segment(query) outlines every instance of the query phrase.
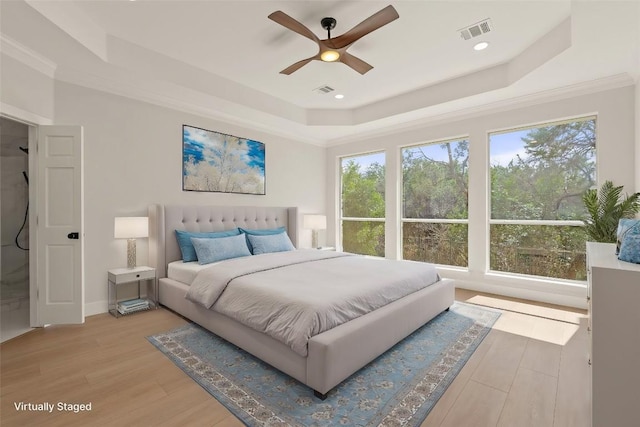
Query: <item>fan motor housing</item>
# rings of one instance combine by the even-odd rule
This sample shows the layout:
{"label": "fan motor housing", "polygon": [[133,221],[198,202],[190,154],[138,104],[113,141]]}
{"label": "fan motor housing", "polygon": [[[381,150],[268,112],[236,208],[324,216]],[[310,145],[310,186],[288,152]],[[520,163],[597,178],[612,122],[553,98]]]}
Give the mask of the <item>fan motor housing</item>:
{"label": "fan motor housing", "polygon": [[328,31],[334,29],[336,25],[336,21],[334,18],[330,17],[326,17],[321,20],[321,24],[322,28]]}

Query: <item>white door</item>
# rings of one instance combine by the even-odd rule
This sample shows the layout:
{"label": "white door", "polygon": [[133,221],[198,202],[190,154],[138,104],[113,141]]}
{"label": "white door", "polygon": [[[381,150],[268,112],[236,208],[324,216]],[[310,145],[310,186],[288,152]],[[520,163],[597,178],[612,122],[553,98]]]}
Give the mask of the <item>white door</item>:
{"label": "white door", "polygon": [[35,254],[37,282],[37,325],[79,323],[84,323],[84,272],[83,255],[84,251],[83,214],[83,155],[82,126],[39,126],[37,151],[36,224],[37,253]]}

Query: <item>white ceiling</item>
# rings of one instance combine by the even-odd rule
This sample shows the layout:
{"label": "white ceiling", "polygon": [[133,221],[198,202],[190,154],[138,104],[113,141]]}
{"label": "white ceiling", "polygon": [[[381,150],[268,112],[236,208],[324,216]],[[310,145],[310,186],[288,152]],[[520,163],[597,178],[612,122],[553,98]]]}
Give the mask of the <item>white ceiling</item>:
{"label": "white ceiling", "polygon": [[[457,112],[568,87],[582,87],[605,81],[627,82],[637,78],[640,61],[640,1],[516,1],[283,1],[98,1],[90,0],[60,1],[2,0],[0,28],[4,50],[7,45],[29,52],[52,69],[55,78],[208,116],[311,143],[336,144]],[[314,61],[288,76],[278,72],[298,60],[317,54],[316,44],[266,18],[271,12],[281,10],[308,27],[322,39],[327,35],[320,25],[321,18],[332,15],[338,22],[331,36],[338,36],[390,3],[397,9],[400,18],[357,41],[348,51],[375,67],[363,76],[343,64]],[[465,42],[456,30],[490,17],[494,31]],[[339,101],[330,94],[318,95],[313,89],[327,84],[346,97]],[[471,48],[479,40],[490,42],[489,48],[479,53]]]}

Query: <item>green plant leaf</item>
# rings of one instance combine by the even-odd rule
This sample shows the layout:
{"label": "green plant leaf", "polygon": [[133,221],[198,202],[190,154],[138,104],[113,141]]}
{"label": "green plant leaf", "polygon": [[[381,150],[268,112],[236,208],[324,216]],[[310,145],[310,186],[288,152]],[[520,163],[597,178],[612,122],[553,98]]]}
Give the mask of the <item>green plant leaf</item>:
{"label": "green plant leaf", "polygon": [[629,196],[625,195],[621,201],[623,186],[614,186],[611,181],[605,181],[599,192],[594,189],[586,191],[583,196],[583,202],[587,211],[588,215],[583,221],[585,225],[585,229],[590,240],[600,242],[607,242],[612,243],[616,241],[616,235],[618,222],[622,218],[631,218],[640,211],[640,193],[635,193]]}

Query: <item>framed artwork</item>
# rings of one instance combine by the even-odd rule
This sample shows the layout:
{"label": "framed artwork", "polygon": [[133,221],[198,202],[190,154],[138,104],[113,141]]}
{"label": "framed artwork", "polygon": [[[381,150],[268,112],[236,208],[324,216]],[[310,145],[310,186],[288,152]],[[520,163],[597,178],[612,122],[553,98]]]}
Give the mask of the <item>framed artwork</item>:
{"label": "framed artwork", "polygon": [[187,125],[183,125],[183,191],[217,192],[265,195],[265,144],[260,142]]}

